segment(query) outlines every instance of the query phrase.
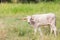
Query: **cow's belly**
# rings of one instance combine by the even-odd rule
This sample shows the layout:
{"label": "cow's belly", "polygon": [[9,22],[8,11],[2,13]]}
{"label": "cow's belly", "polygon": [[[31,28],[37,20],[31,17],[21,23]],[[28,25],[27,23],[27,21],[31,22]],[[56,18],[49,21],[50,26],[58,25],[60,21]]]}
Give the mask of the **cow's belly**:
{"label": "cow's belly", "polygon": [[47,21],[41,21],[40,20],[39,25],[41,25],[46,26],[51,24]]}

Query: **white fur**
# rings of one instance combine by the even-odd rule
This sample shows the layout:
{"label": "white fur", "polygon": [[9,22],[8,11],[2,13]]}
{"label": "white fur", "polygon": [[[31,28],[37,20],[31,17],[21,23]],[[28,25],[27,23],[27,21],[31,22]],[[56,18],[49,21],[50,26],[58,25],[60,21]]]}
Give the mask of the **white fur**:
{"label": "white fur", "polygon": [[[38,14],[30,16],[25,17],[27,18],[27,22],[31,22],[30,23],[34,28],[34,35],[37,31],[38,28],[38,32],[39,31],[41,36],[42,36],[42,32],[40,27],[42,26],[46,26],[50,25],[50,30],[51,28],[50,32],[52,33],[54,30],[54,34],[56,37],[56,27],[55,23],[56,25],[55,21],[56,23],[56,18],[55,14],[51,13],[47,13],[49,14]],[[34,20],[31,20],[35,23],[33,25],[30,19],[32,18]]]}

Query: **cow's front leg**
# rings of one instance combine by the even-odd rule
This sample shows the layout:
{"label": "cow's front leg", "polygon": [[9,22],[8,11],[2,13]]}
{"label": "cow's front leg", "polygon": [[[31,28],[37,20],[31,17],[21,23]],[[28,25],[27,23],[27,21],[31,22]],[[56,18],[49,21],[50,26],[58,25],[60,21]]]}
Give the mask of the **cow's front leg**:
{"label": "cow's front leg", "polygon": [[37,32],[37,28],[35,26],[34,30],[34,34],[35,36]]}
{"label": "cow's front leg", "polygon": [[40,36],[44,36],[43,35],[41,28],[39,26],[38,31],[40,32]]}
{"label": "cow's front leg", "polygon": [[51,26],[50,27],[50,36],[52,34],[53,30]]}

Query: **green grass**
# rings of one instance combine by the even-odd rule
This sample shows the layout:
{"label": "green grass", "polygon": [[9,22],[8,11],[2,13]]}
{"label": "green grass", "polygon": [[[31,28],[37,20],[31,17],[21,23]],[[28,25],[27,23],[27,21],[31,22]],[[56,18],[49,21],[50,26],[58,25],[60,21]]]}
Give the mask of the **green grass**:
{"label": "green grass", "polygon": [[[2,3],[2,4],[0,4],[0,40],[60,40],[60,34],[59,33],[60,33],[60,31],[59,30],[60,30],[60,4],[59,3],[52,3],[52,2],[49,2],[49,3],[47,2],[46,4],[45,2],[39,3],[38,4],[30,3],[30,4],[21,4],[21,3],[18,3],[18,4],[11,4],[9,3],[8,5],[7,3]],[[40,37],[39,32],[36,35],[33,35],[33,28],[27,22],[24,22],[25,21],[19,20],[19,18],[25,17],[23,17],[28,15],[33,15],[33,14],[44,14],[44,13],[49,13],[49,12],[52,12],[56,14],[57,29],[59,29],[57,33],[57,37],[55,38],[53,34],[52,35],[49,35],[49,32],[48,32],[49,31],[48,28],[47,29],[44,29],[42,30],[44,34],[44,36],[43,39],[41,39],[41,37]],[[45,31],[44,31],[45,30]],[[48,30],[48,31],[47,30]]]}

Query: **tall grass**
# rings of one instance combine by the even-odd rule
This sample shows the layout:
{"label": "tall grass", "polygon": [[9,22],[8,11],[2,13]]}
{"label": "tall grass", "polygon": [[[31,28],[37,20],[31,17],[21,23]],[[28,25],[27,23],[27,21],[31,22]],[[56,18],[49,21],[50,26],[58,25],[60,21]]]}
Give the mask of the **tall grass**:
{"label": "tall grass", "polygon": [[[21,3],[18,3],[18,4],[11,4],[9,3],[8,5],[7,3],[2,3],[2,4],[0,4],[0,29],[1,31],[0,31],[0,40],[40,40],[42,38],[40,37],[39,32],[37,32],[37,35],[33,35],[33,28],[27,22],[24,22],[25,21],[19,20],[21,18],[28,15],[33,15],[33,14],[44,14],[44,13],[52,12],[56,14],[57,29],[59,29],[60,30],[60,25],[59,24],[60,24],[60,4],[58,3],[49,2],[49,3],[47,2],[46,4],[45,2],[39,3],[38,4],[30,3],[30,4],[21,4]],[[60,34],[59,33],[60,31],[57,32],[57,37],[55,38],[53,34],[50,37],[49,32],[48,33],[49,29],[47,28],[42,30],[44,34],[44,36],[42,40],[60,40]],[[46,32],[47,34],[45,34]],[[46,30],[44,31],[44,30]],[[47,30],[48,30],[48,31]]]}

